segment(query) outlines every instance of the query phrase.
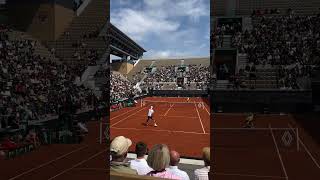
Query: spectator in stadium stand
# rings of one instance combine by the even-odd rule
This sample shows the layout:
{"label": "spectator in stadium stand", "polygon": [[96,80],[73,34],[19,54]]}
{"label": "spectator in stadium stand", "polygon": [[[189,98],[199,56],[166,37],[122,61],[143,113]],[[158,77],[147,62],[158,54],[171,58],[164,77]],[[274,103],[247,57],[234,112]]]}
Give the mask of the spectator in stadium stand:
{"label": "spectator in stadium stand", "polygon": [[88,133],[88,129],[86,125],[84,120],[80,121],[77,123],[77,124],[79,128],[80,128],[83,133]]}
{"label": "spectator in stadium stand", "polygon": [[[45,118],[49,115],[57,115],[59,112],[59,107],[66,103],[66,92],[69,92],[72,97],[72,101],[79,109],[82,108],[88,104],[86,97],[88,96],[88,88],[76,86],[72,83],[76,74],[80,74],[83,69],[75,68],[75,69],[64,64],[58,64],[51,58],[47,59],[38,55],[34,55],[35,49],[36,41],[28,40],[10,40],[7,33],[11,29],[0,27],[0,75],[3,79],[5,83],[0,83],[1,97],[1,107],[6,107],[1,109],[0,109],[2,117],[8,117],[7,122],[2,124],[5,126],[10,126],[15,128],[19,128],[19,122],[34,119]],[[51,52],[54,52],[53,48]]]}
{"label": "spectator in stadium stand", "polygon": [[126,159],[129,147],[132,145],[132,141],[129,139],[123,136],[117,136],[119,137],[115,137],[111,143],[110,147],[111,159],[110,166],[110,170],[111,172],[115,172],[129,174],[138,174],[136,170],[130,168],[130,164],[126,162]]}
{"label": "spectator in stadium stand", "polygon": [[34,145],[35,149],[36,148],[40,146],[40,141],[35,131],[33,130],[29,130],[29,131],[25,139],[27,143],[35,144]]}
{"label": "spectator in stadium stand", "polygon": [[6,155],[4,151],[2,149],[1,151],[2,147],[0,143],[0,160],[4,160]]}
{"label": "spectator in stadium stand", "polygon": [[147,161],[149,166],[154,170],[150,172],[146,175],[149,176],[158,177],[162,178],[173,179],[181,179],[180,177],[175,175],[165,169],[169,166],[170,161],[170,157],[169,150],[168,146],[164,144],[157,144],[153,146],[148,155]]}
{"label": "spectator in stadium stand", "polygon": [[170,150],[170,165],[167,169],[167,171],[168,171],[177,176],[181,177],[182,180],[189,180],[189,178],[188,174],[184,171],[180,170],[178,167],[178,165],[180,161],[180,154],[176,151],[172,150],[171,152]]}
{"label": "spectator in stadium stand", "polygon": [[200,169],[196,169],[194,172],[195,178],[195,180],[209,180],[209,178],[208,174],[210,170],[210,149],[209,147],[205,147],[204,149],[203,147],[203,158],[205,166],[204,167]]}
{"label": "spectator in stadium stand", "polygon": [[18,146],[15,142],[10,139],[10,136],[6,135],[5,136],[2,141],[1,143],[1,147],[6,150],[11,150],[17,148]]}
{"label": "spectator in stadium stand", "polygon": [[137,158],[133,160],[130,161],[130,167],[133,169],[137,170],[138,174],[141,175],[145,175],[154,169],[150,168],[147,162],[144,158],[147,152],[147,145],[143,142],[138,142],[136,145],[135,152],[137,156]]}

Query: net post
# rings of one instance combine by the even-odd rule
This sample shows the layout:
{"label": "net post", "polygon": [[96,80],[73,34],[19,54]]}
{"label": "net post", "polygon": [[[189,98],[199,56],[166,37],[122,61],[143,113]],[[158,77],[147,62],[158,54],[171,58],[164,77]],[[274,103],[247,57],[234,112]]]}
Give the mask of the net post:
{"label": "net post", "polygon": [[100,138],[99,139],[99,143],[102,144],[102,138],[103,140],[102,133],[102,127],[103,123],[101,119],[100,124],[100,129],[99,127],[100,131],[99,134]]}
{"label": "net post", "polygon": [[300,144],[299,133],[298,128],[296,128],[296,132],[297,146],[297,150],[299,153],[300,149],[299,142]]}

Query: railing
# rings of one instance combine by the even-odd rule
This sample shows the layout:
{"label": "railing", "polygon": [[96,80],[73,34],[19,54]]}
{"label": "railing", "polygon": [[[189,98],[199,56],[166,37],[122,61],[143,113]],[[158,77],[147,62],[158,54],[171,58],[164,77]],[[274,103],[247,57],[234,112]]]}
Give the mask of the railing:
{"label": "railing", "polygon": [[167,180],[163,178],[160,178],[148,176],[131,175],[130,174],[120,173],[112,172],[111,170],[110,175],[110,179],[113,180]]}

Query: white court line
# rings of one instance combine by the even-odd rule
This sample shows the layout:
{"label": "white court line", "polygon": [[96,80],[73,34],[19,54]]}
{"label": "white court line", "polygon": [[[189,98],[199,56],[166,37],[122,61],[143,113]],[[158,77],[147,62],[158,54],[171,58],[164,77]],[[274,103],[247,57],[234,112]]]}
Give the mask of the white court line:
{"label": "white court line", "polygon": [[139,109],[141,107],[136,107],[138,108],[135,108],[129,111],[127,111],[121,114],[111,118],[109,119],[111,120],[120,116],[122,116],[126,114],[135,110]]}
{"label": "white court line", "polygon": [[[306,146],[302,141],[300,137],[299,138],[299,142],[300,140],[301,144],[304,148],[312,160],[319,169],[320,169],[320,167],[318,163],[311,153]],[[289,122],[288,125],[293,131],[295,133],[294,129]]]}
{"label": "white court line", "polygon": [[105,172],[106,170],[106,168],[74,168],[74,170],[90,170],[101,171]]}
{"label": "white court line", "polygon": [[[199,117],[194,117],[180,116],[165,116],[169,118],[171,117],[174,118],[191,118],[196,119]],[[138,117],[144,117],[146,116],[140,115],[135,116]],[[160,115],[158,116],[162,117],[165,115]]]}
{"label": "white court line", "polygon": [[254,177],[261,178],[276,179],[286,179],[286,177],[276,176],[262,176],[258,175],[246,174],[240,174],[224,173],[215,173],[215,172],[212,174],[218,175],[233,176],[248,177]]}
{"label": "white court line", "polygon": [[124,130],[129,130],[144,131],[142,130],[148,131],[161,132],[165,132],[178,133],[193,134],[205,135],[209,135],[209,133],[203,133],[195,132],[179,131],[162,130],[158,129],[147,129],[131,128],[119,128],[113,127],[113,129]]}
{"label": "white court line", "polygon": [[143,108],[138,111],[134,113],[119,121],[110,126],[111,127],[116,126],[114,125],[118,124],[123,121],[136,114],[141,111],[145,109],[147,107],[145,107]]}
{"label": "white court line", "polygon": [[[244,116],[247,114],[243,113],[212,113],[216,115],[231,116]],[[281,115],[278,113],[279,114],[273,113],[269,113],[271,114],[259,114],[259,117],[274,116],[290,116],[287,114]]]}
{"label": "white court line", "polygon": [[171,110],[174,105],[173,103],[173,105],[169,107],[169,108],[163,116],[166,116],[170,110]]}
{"label": "white court line", "polygon": [[201,119],[198,109],[195,103],[195,107],[199,118],[202,129],[204,134],[206,133]]}
{"label": "white court line", "polygon": [[283,162],[282,159],[278,146],[275,139],[274,134],[271,128],[271,125],[269,124],[270,131],[275,145],[279,159],[284,173],[287,180],[288,180],[288,178],[286,170]]}
{"label": "white court line", "polygon": [[106,149],[102,151],[101,151],[86,159],[76,164],[70,168],[67,169],[63,171],[58,174],[57,174],[54,176],[48,179],[49,180],[55,179],[57,177],[69,171],[82,164],[98,156],[103,153],[107,152],[107,149]]}
{"label": "white court line", "polygon": [[9,179],[10,180],[16,179],[24,175],[36,170],[45,166],[51,164],[51,163],[61,159],[73,153],[81,150],[88,147],[88,145],[87,145],[83,147],[81,147],[68,153],[58,157],[52,160],[40,165],[36,167],[26,171]]}
{"label": "white court line", "polygon": [[204,107],[208,114],[210,115],[210,113],[207,109],[205,105],[204,106]]}

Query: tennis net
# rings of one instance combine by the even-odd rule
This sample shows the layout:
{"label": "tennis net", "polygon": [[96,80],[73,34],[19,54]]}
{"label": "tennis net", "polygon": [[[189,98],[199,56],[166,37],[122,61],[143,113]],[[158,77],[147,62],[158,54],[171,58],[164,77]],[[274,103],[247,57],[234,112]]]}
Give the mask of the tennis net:
{"label": "tennis net", "polygon": [[299,151],[299,133],[298,128],[293,129],[289,128],[212,128],[211,131],[213,139],[213,146],[216,148],[241,148],[262,149],[277,148],[280,150],[295,150]]}
{"label": "tennis net", "polygon": [[141,107],[146,107],[151,106],[159,108],[163,107],[170,108],[168,107],[177,108],[186,108],[190,107],[195,108],[193,107],[201,108],[205,109],[205,105],[204,102],[178,102],[160,101],[142,100],[141,103]]}

